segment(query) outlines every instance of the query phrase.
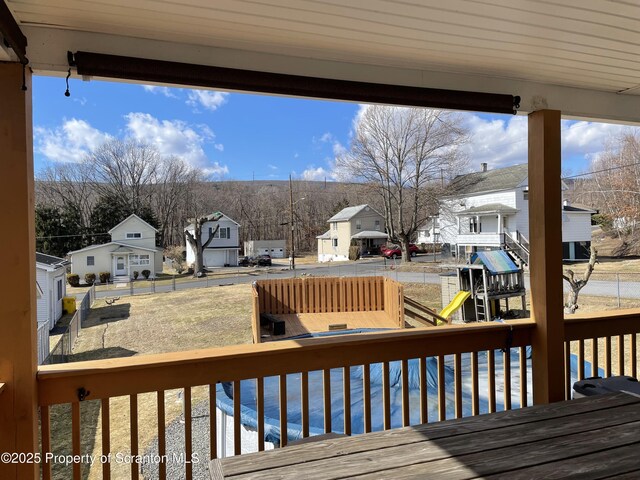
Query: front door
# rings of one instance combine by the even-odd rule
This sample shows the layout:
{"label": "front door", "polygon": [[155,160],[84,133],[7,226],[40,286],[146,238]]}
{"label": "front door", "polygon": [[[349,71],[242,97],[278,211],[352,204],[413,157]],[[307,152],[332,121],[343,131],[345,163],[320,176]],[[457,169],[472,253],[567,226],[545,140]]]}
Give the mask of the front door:
{"label": "front door", "polygon": [[115,275],[119,276],[120,275],[127,275],[126,260],[125,256],[117,256],[116,258],[116,262]]}

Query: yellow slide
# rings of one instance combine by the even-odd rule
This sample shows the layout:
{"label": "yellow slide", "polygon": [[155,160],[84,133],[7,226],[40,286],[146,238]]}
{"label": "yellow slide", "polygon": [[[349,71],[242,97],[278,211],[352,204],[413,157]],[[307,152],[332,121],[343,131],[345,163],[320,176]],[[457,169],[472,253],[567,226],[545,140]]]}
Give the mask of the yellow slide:
{"label": "yellow slide", "polygon": [[451,315],[461,307],[464,302],[471,294],[471,292],[462,290],[458,292],[452,301],[440,312],[440,316],[448,319]]}

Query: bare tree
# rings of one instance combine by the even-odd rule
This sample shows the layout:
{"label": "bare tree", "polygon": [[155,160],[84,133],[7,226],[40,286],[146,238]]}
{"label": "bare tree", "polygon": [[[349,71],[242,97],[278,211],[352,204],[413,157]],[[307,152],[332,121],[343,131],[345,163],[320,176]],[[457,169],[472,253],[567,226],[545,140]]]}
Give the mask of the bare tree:
{"label": "bare tree", "polygon": [[62,207],[67,206],[79,212],[82,230],[87,232],[90,225],[91,215],[97,199],[95,192],[96,183],[89,165],[84,163],[57,163],[49,165],[44,171],[40,173],[37,185],[37,204]]}
{"label": "bare tree", "polygon": [[460,148],[467,140],[467,132],[462,125],[458,114],[440,110],[383,106],[367,106],[358,121],[349,152],[336,158],[337,168],[349,177],[368,183],[380,198],[387,228],[391,241],[400,243],[403,261],[410,261],[409,244],[421,224],[425,221],[442,190],[440,179],[446,173],[450,177],[450,172],[462,170],[465,158]]}
{"label": "bare tree", "polygon": [[97,148],[86,157],[83,162],[93,168],[92,174],[95,181],[96,188],[100,196],[121,198],[134,212],[150,203],[152,192],[151,186],[156,178],[158,169],[162,162],[162,158],[159,152],[152,146],[132,140],[111,139]]}
{"label": "bare tree", "polygon": [[182,159],[175,157],[170,157],[161,160],[158,164],[152,181],[151,196],[151,204],[159,225],[160,239],[160,244],[165,246],[183,243],[182,230],[184,219],[185,203],[188,197],[187,192],[194,188],[196,184],[202,180],[200,171],[193,168]]}
{"label": "bare tree", "polygon": [[601,213],[609,218],[614,231],[621,239],[634,241],[640,224],[640,133],[627,131],[609,140],[606,144],[604,152],[593,162],[592,169],[593,173],[589,180],[592,191],[596,193],[596,201]]}
{"label": "bare tree", "polygon": [[591,251],[590,258],[582,278],[576,278],[574,270],[567,269],[563,275],[564,280],[568,282],[571,289],[568,294],[567,300],[565,304],[565,313],[573,314],[578,308],[578,297],[581,290],[588,282],[593,271],[595,264],[597,261],[597,250],[591,245]]}
{"label": "bare tree", "polygon": [[[201,216],[191,219],[191,224],[185,230],[185,236],[188,243],[193,250],[195,255],[194,272],[194,277],[199,276],[204,272],[204,250],[211,242],[219,229],[219,224],[217,223],[222,217],[222,213],[218,212],[207,216]],[[216,222],[216,227],[209,230],[207,239],[203,242],[203,231],[205,224],[212,221]],[[193,232],[190,231],[190,226],[193,225]]]}

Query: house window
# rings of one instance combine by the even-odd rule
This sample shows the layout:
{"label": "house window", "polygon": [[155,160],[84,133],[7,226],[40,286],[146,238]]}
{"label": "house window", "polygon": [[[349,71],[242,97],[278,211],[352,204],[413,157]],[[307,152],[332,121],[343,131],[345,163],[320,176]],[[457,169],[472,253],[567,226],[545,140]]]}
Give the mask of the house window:
{"label": "house window", "polygon": [[150,265],[150,256],[149,254],[145,254],[137,255],[134,254],[129,257],[131,266],[132,265],[139,265],[141,266],[146,265]]}
{"label": "house window", "polygon": [[357,230],[361,230],[362,226],[361,224],[361,220],[356,220],[356,228]]}
{"label": "house window", "polygon": [[126,233],[126,238],[129,239],[138,239],[142,238],[140,232],[135,232],[133,233]]}
{"label": "house window", "polygon": [[[220,239],[229,239],[230,237],[230,227],[220,227],[215,233],[213,237],[213,238]],[[210,236],[213,230],[212,228],[209,228],[209,232]]]}
{"label": "house window", "polygon": [[524,189],[523,192],[523,198],[524,200],[528,200],[528,189]]}
{"label": "house window", "polygon": [[63,283],[61,279],[59,280],[57,280],[57,299],[58,301],[62,299],[63,291]]}
{"label": "house window", "polygon": [[376,231],[380,231],[380,220],[375,220],[375,229]]}
{"label": "house window", "polygon": [[339,239],[335,238],[333,240],[332,238],[332,243],[333,247],[338,247],[338,240]]}
{"label": "house window", "polygon": [[87,266],[94,266],[95,264],[95,260],[94,256],[87,256]]}
{"label": "house window", "polygon": [[481,224],[476,217],[473,217],[469,219],[469,232],[472,233],[480,233],[481,231]]}
{"label": "house window", "polygon": [[338,228],[337,222],[332,222],[332,228],[335,232]]}

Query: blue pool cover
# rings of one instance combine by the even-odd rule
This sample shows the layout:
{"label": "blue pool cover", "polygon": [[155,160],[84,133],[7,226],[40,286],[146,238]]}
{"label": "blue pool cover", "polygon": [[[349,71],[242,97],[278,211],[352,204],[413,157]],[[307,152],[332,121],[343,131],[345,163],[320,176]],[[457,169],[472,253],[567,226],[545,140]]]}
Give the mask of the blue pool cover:
{"label": "blue pool cover", "polygon": [[[278,444],[280,438],[279,377],[266,377],[264,381],[265,441]],[[288,374],[287,379],[287,435],[289,441],[302,438],[301,411],[301,374]],[[309,435],[324,433],[323,371],[309,372]],[[363,408],[363,366],[350,367],[351,427],[353,434],[363,433],[364,427]],[[383,430],[383,408],[382,363],[370,364],[371,422],[373,432]],[[401,361],[389,362],[391,428],[402,427],[402,396]],[[337,368],[330,371],[332,426],[333,432],[342,433],[344,424],[343,391],[343,368]],[[256,409],[256,380],[241,380],[241,423],[247,427],[257,430]],[[419,370],[419,360],[408,360],[410,420],[411,425],[420,423]],[[438,421],[437,378],[437,358],[427,357],[427,367],[428,421]],[[471,354],[462,354],[462,382],[463,416],[471,416]],[[454,384],[453,355],[445,356],[445,369],[446,415],[448,419],[454,418]],[[478,352],[480,413],[488,413],[487,352]],[[510,350],[512,394],[511,398],[512,408],[520,408],[519,349],[514,348]],[[228,415],[233,416],[233,387],[231,383],[222,383],[217,386],[217,407]],[[496,392],[497,412],[504,409],[503,381],[504,377],[503,356],[501,350],[495,350]],[[532,405],[531,362],[527,359],[528,405]],[[571,361],[572,383],[576,380],[577,362],[573,355]],[[585,376],[591,376],[590,365],[585,364]],[[339,333],[355,333],[353,330]]]}

